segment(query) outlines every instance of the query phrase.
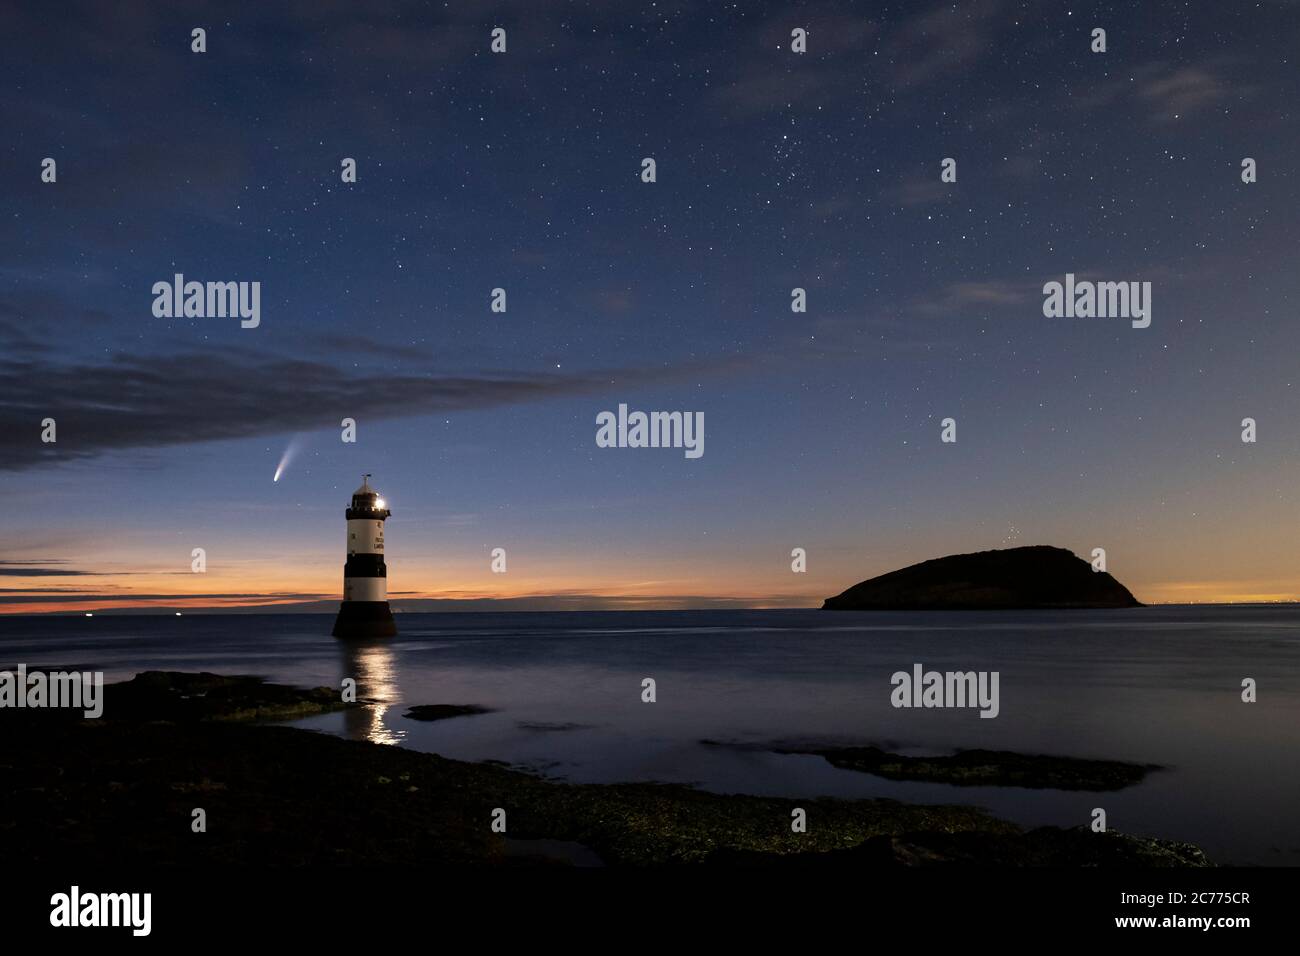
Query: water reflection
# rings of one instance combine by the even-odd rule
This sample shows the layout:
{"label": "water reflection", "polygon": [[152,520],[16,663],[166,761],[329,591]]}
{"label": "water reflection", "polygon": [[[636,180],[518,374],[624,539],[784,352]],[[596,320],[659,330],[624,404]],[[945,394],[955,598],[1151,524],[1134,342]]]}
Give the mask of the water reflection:
{"label": "water reflection", "polygon": [[343,642],[341,646],[343,654],[342,677],[355,679],[357,683],[357,699],[366,706],[346,709],[343,713],[345,737],[366,740],[373,743],[394,745],[400,743],[405,734],[387,728],[384,718],[389,709],[401,703],[401,695],[396,674],[396,655],[388,643]]}
{"label": "water reflection", "polygon": [[[0,661],[39,660],[47,667],[131,676],[145,669],[261,673],[274,682],[311,687],[356,678],[368,707],[310,717],[294,725],[468,761],[501,760],[576,782],[670,781],[692,783],[707,791],[805,799],[820,796],[977,805],[1027,826],[1073,826],[1088,818],[1097,798],[1080,791],[976,787],[894,781],[832,766],[821,757],[703,746],[702,739],[751,743],[797,740],[937,750],[978,748],[1161,764],[1167,768],[1134,787],[1104,795],[1107,814],[1131,833],[1195,842],[1219,863],[1300,866],[1300,761],[1295,760],[1300,722],[1300,605],[1051,612],[823,612],[819,610],[406,614],[399,640],[345,645],[323,634],[319,615],[266,615],[252,627],[234,616],[136,617],[58,617],[0,616]],[[996,720],[980,720],[964,709],[893,709],[889,675],[917,661],[938,670],[998,669],[1005,707]],[[412,703],[480,704],[497,714],[427,722],[402,720],[408,694]],[[1246,707],[1226,675],[1239,673],[1245,660],[1268,679],[1269,695]],[[643,677],[671,673],[672,707],[647,707],[639,697]]]}

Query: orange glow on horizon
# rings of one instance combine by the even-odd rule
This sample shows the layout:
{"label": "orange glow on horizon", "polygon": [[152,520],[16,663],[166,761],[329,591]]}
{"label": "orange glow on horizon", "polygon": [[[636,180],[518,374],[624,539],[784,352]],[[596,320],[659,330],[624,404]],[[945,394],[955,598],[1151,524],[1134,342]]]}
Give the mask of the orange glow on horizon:
{"label": "orange glow on horizon", "polygon": [[[390,578],[390,602],[399,612],[407,602],[555,599],[558,605],[568,599],[579,605],[589,597],[594,605],[628,609],[685,608],[696,598],[705,607],[721,602],[752,608],[819,607],[823,599],[851,584],[819,576],[798,589],[781,587],[774,575],[744,581],[738,576],[647,577],[627,583],[605,577],[537,576],[483,574],[455,581],[442,569],[427,569],[426,573],[404,572],[403,579],[443,580],[447,585],[437,589],[402,587],[402,579]],[[256,592],[247,587],[250,578],[266,588],[268,576],[252,571],[235,574],[228,571],[199,575],[203,588],[176,589],[176,573],[118,575],[102,571],[93,585],[49,585],[49,579],[16,579],[8,593],[9,603],[0,605],[0,615],[104,612],[157,609],[216,610],[271,608],[341,601],[341,576],[334,572],[275,581],[275,587]],[[1300,602],[1300,590],[1283,581],[1212,580],[1160,582],[1132,588],[1138,599],[1149,605],[1271,603]],[[66,600],[55,599],[66,590]]]}

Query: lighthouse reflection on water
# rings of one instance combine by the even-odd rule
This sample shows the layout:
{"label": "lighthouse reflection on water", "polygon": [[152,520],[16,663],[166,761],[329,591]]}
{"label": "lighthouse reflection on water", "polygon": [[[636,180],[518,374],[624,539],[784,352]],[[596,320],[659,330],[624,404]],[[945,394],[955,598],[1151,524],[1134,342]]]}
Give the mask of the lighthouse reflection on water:
{"label": "lighthouse reflection on water", "polygon": [[396,670],[396,655],[389,644],[382,642],[346,642],[341,645],[343,653],[342,674],[356,680],[357,702],[363,706],[345,708],[342,712],[345,737],[383,744],[398,744],[404,735],[385,726],[385,714],[402,701]]}

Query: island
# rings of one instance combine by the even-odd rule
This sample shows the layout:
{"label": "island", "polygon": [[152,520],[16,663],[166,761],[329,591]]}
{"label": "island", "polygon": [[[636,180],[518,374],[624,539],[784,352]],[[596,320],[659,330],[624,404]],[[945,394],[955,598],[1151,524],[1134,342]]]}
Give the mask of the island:
{"label": "island", "polygon": [[824,601],[823,610],[971,610],[1135,608],[1144,606],[1127,589],[1106,571],[1095,571],[1091,564],[1066,549],[1040,545],[962,554],[933,559],[863,581]]}

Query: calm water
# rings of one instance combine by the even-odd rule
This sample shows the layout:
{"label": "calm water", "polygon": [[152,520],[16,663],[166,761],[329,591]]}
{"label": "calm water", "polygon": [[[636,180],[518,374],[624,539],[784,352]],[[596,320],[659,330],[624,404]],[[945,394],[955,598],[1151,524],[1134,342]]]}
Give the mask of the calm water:
{"label": "calm water", "polygon": [[[1057,613],[839,613],[811,611],[399,614],[400,637],[379,645],[349,648],[329,636],[331,617],[304,615],[0,619],[0,670],[17,665],[103,670],[111,681],[150,668],[256,674],[292,684],[338,686],[344,676],[357,677],[362,694],[384,702],[365,711],[306,719],[299,726],[472,760],[497,759],[570,781],[680,781],[717,791],[796,796],[886,796],[909,801],[972,803],[1028,825],[1088,823],[1092,807],[1105,807],[1111,829],[1199,842],[1217,862],[1300,865],[1300,608],[1236,607]],[[897,783],[830,767],[821,758],[702,746],[701,738],[748,743],[800,739],[925,752],[977,747],[1158,763],[1168,768],[1127,791],[1101,794]],[[890,675],[917,662],[938,670],[998,670],[1001,716],[980,720],[977,710],[899,710],[890,706]],[[489,714],[423,724],[401,717],[407,706],[426,703],[477,704],[498,709]],[[1258,681],[1258,703],[1240,702],[1241,678]],[[657,703],[641,702],[642,678],[657,680]]]}

